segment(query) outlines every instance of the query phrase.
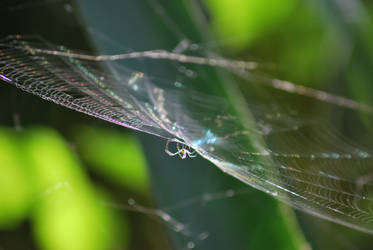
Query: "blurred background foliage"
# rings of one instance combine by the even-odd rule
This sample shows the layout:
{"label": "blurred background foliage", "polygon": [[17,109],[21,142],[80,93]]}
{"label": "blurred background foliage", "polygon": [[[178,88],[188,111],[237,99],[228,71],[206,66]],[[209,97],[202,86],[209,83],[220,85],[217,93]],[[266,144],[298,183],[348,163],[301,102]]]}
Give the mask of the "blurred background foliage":
{"label": "blurred background foliage", "polygon": [[[288,207],[224,174],[203,159],[175,159],[164,154],[164,140],[133,132],[65,109],[38,99],[1,82],[0,87],[1,123],[0,134],[0,249],[44,249],[49,250],[80,249],[188,249],[370,249],[373,242],[371,236],[301,213],[295,213]],[[199,1],[151,0],[137,1],[121,0],[101,1],[20,1],[5,2],[1,9],[1,17],[6,25],[0,35],[17,34],[39,35],[51,42],[77,49],[95,48],[102,52],[122,51],[115,46],[102,43],[98,31],[103,32],[127,49],[142,50],[165,48],[171,51],[180,39],[175,33],[181,32],[194,42],[229,57],[248,60],[255,59],[261,63],[261,73],[345,96],[372,105],[372,77],[371,70],[373,61],[372,24],[372,5],[369,1],[247,0],[213,0]],[[330,118],[348,134],[354,134],[367,143],[372,139],[370,135],[360,133],[360,127],[369,130],[372,124],[369,118],[355,112],[351,116],[359,118],[357,123],[339,118],[338,114],[332,114]],[[203,23],[189,12],[198,6],[208,18],[208,32]],[[299,98],[285,93],[277,94],[278,99],[293,103],[302,103]],[[179,222],[168,222],[160,219],[160,210]],[[165,23],[165,19],[172,19],[177,32],[172,33]],[[203,82],[206,90],[224,80]],[[320,108],[312,110],[308,105],[307,112],[320,112]],[[206,42],[204,32],[214,38]],[[237,81],[245,89],[245,83]]]}

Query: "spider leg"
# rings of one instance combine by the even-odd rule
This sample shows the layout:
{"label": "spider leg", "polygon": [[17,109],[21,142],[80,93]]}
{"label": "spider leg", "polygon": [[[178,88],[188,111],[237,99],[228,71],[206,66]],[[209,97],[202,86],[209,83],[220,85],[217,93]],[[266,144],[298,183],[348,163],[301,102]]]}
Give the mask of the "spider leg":
{"label": "spider leg", "polygon": [[187,155],[187,151],[186,147],[187,147],[185,144],[177,142],[177,147],[179,154],[179,155],[181,159],[185,159]]}
{"label": "spider leg", "polygon": [[191,147],[189,147],[190,151],[189,149],[190,154],[196,154],[197,153],[195,149]]}
{"label": "spider leg", "polygon": [[178,151],[174,153],[170,152],[168,148],[170,140],[167,140],[167,142],[165,148],[165,152],[170,156],[174,156],[180,154],[180,150],[178,150]]}
{"label": "spider leg", "polygon": [[[185,145],[180,143],[178,141],[176,145],[177,147],[177,149],[179,152],[185,148]],[[180,144],[181,144],[181,148],[180,149]]]}
{"label": "spider leg", "polygon": [[194,149],[193,151],[189,151],[188,154],[189,157],[192,158],[197,157],[197,153]]}

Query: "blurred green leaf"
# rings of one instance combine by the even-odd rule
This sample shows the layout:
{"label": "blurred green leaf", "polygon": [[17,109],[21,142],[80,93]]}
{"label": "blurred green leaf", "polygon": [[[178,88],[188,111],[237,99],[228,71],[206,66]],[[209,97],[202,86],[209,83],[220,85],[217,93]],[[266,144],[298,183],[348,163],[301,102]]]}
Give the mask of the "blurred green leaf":
{"label": "blurred green leaf", "polygon": [[212,22],[215,30],[221,40],[231,45],[230,49],[239,50],[249,47],[248,46],[256,39],[281,25],[284,20],[291,14],[299,0],[285,0],[281,1],[275,0],[232,0],[228,1],[220,0],[208,0],[206,2],[212,14]]}
{"label": "blurred green leaf", "polygon": [[149,195],[149,180],[146,165],[142,151],[139,144],[136,139],[129,135],[109,129],[102,129],[87,127],[80,127],[76,133],[76,140],[78,149],[86,162],[95,169],[94,170],[113,182],[130,189],[133,191],[138,192],[144,195]]}
{"label": "blurred green leaf", "polygon": [[34,229],[40,244],[43,249],[57,250],[70,250],[74,249],[81,250],[95,250],[109,249],[117,235],[115,224],[117,220],[113,216],[110,211],[101,205],[98,198],[94,193],[94,189],[85,176],[79,163],[66,144],[60,136],[50,129],[43,129],[39,128],[26,131],[24,138],[24,148],[32,169],[32,177],[35,182],[38,195],[35,201],[33,215]]}
{"label": "blurred green leaf", "polygon": [[18,144],[17,143],[17,137],[14,131],[1,128],[0,131],[0,188],[0,228],[15,227],[20,222],[25,219],[28,210],[30,206],[31,196],[31,180],[29,177],[29,170],[23,161],[21,160],[23,156]]}
{"label": "blurred green leaf", "polygon": [[[365,66],[357,65],[355,64],[350,67],[347,73],[347,85],[353,97],[358,100],[361,100],[362,103],[371,104],[373,95],[373,86],[372,84],[373,78],[369,71],[367,73]],[[361,111],[359,114],[361,119],[367,128],[371,129],[373,125],[373,121],[370,114],[365,113]]]}
{"label": "blurred green leaf", "polygon": [[[264,199],[262,203],[260,195],[254,200],[261,206],[251,210],[251,212],[257,216],[250,217],[254,224],[256,222],[259,227],[252,230],[248,233],[251,240],[249,242],[249,249],[301,249],[305,250],[310,248],[309,244],[307,243],[297,222],[294,212],[287,206],[272,199]],[[268,235],[271,235],[271,240],[268,240]],[[271,202],[273,206],[269,206]],[[263,203],[266,206],[262,206]]]}

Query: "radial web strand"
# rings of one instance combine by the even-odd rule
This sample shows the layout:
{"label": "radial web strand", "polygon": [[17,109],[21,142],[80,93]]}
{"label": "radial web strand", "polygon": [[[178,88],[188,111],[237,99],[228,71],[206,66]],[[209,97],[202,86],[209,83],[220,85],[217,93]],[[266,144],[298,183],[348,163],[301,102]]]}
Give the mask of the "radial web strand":
{"label": "radial web strand", "polygon": [[[250,112],[243,119],[241,109],[218,94],[204,92],[188,81],[203,83],[203,73],[195,72],[192,77],[184,76],[177,79],[160,79],[139,71],[133,71],[120,64],[117,60],[145,58],[173,63],[178,67],[181,63],[201,66],[201,71],[210,67],[219,67],[229,72],[240,70],[250,74],[247,70],[256,68],[255,63],[191,55],[184,55],[176,52],[156,51],[136,52],[118,55],[104,56],[96,56],[73,52],[63,47],[57,47],[37,38],[25,38],[17,36],[6,38],[0,42],[0,76],[2,80],[23,90],[72,109],[114,123],[188,145],[225,172],[301,210],[365,232],[373,233],[373,184],[372,180],[373,160],[371,151],[358,146],[349,139],[339,133],[338,129],[319,119],[307,119],[295,111],[291,112],[280,105],[276,109],[269,103],[255,97],[246,99],[246,107]],[[274,88],[310,97],[318,101],[344,108],[371,113],[372,108],[344,98],[278,80],[274,80],[260,89]]]}

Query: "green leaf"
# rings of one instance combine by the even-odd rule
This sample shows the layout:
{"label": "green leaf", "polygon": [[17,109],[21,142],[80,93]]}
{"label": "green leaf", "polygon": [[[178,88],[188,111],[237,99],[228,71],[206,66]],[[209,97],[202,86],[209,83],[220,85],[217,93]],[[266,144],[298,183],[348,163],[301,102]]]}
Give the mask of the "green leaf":
{"label": "green leaf", "polygon": [[85,127],[81,127],[76,130],[76,140],[77,146],[84,160],[99,173],[112,182],[144,195],[149,195],[149,183],[147,169],[143,154],[139,144],[135,138],[125,133],[108,129]]}
{"label": "green leaf", "polygon": [[24,220],[29,209],[32,196],[31,181],[28,168],[22,160],[22,153],[17,142],[17,136],[15,132],[10,130],[1,128],[0,131],[0,202],[0,228],[14,227]]}
{"label": "green leaf", "polygon": [[[101,205],[99,197],[94,193],[94,189],[85,174],[79,162],[61,137],[56,133],[49,129],[40,128],[36,129],[28,130],[24,138],[24,148],[30,164],[29,166],[32,170],[32,176],[35,183],[37,195],[35,199],[35,204],[33,212],[33,222],[34,230],[40,245],[43,249],[58,250],[69,250],[73,249],[86,250],[98,250],[109,249],[118,236],[116,230],[118,221],[108,208]],[[129,238],[124,232],[124,239]],[[123,243],[123,248],[127,245]]]}
{"label": "green leaf", "polygon": [[225,44],[226,40],[231,49],[240,50],[246,48],[255,40],[261,37],[270,31],[280,26],[289,16],[298,2],[298,0],[285,0],[281,1],[275,0],[232,0],[228,1],[220,0],[208,0],[206,3],[211,12],[214,29],[218,36]]}

